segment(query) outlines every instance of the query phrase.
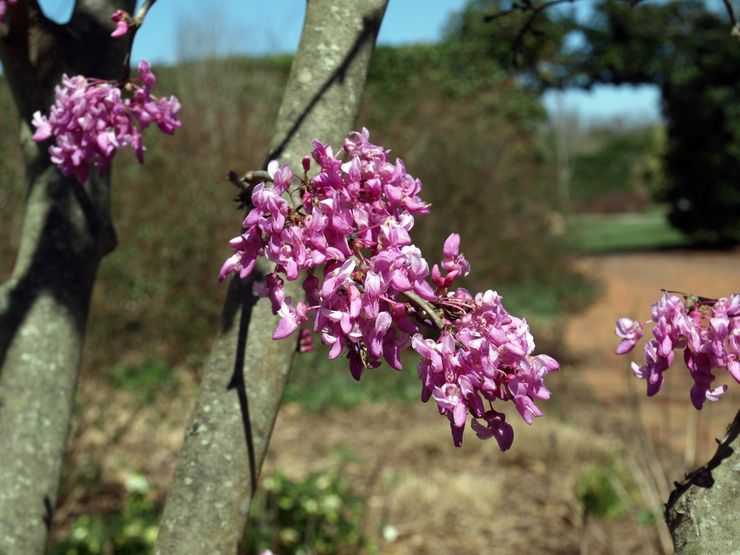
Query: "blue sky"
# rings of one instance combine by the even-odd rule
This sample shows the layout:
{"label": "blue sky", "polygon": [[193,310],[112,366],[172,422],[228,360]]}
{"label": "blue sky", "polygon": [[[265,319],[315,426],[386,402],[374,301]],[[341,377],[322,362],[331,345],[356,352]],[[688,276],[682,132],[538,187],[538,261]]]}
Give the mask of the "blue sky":
{"label": "blue sky", "polygon": [[[158,0],[137,36],[133,54],[134,61],[145,58],[155,63],[172,63],[184,58],[206,54],[228,54],[245,53],[255,55],[277,52],[293,52],[298,43],[305,7],[305,0]],[[596,87],[592,92],[574,91],[546,94],[544,100],[549,112],[554,115],[561,111],[578,114],[584,122],[609,120],[616,117],[632,121],[658,120],[659,116],[659,93],[655,87]],[[461,9],[466,0],[390,0],[379,36],[380,44],[400,44],[435,41],[440,37],[445,24],[451,14]],[[55,19],[63,20],[68,16],[72,0],[40,0],[47,14]]]}

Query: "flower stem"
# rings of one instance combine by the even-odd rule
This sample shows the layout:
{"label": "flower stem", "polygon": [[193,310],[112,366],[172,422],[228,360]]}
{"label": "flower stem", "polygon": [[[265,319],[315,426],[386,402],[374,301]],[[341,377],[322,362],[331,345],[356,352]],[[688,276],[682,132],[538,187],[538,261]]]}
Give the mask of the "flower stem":
{"label": "flower stem", "polygon": [[445,327],[444,321],[440,318],[439,314],[435,311],[434,306],[429,302],[422,298],[416,293],[412,291],[404,291],[402,294],[425,313],[433,322],[440,331],[444,329]]}

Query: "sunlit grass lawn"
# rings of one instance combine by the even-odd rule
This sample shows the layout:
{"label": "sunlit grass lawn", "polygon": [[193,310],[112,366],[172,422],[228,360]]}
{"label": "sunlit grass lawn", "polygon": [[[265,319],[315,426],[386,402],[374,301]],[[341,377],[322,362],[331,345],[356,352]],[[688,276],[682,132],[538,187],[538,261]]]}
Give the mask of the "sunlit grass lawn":
{"label": "sunlit grass lawn", "polygon": [[690,246],[691,239],[670,226],[663,212],[648,212],[629,214],[583,214],[571,215],[568,219],[568,227],[569,239],[578,252],[599,253],[617,251],[644,250]]}

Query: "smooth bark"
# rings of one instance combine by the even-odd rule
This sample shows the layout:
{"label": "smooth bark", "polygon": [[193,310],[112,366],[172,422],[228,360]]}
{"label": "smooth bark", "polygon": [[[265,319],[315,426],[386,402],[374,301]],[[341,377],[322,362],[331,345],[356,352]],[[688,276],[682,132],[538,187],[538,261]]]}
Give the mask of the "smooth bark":
{"label": "smooth bark", "polygon": [[666,509],[666,520],[674,542],[676,553],[684,555],[703,554],[713,554],[720,555],[740,553],[740,437],[740,410],[719,445],[715,454],[708,463],[688,475],[685,481],[677,484],[669,499]]}
{"label": "smooth bark", "polygon": [[116,8],[133,9],[134,0],[79,0],[69,24],[58,25],[45,18],[34,0],[21,1],[10,7],[7,25],[0,33],[0,57],[21,118],[20,135],[27,172],[27,194],[22,237],[11,278],[0,287],[0,553],[44,553],[57,494],[75,394],[90,297],[99,262],[116,244],[109,208],[108,179],[93,177],[83,186],[64,176],[50,163],[46,145],[32,142],[30,120],[35,110],[47,111],[53,100],[53,89],[63,72],[103,78],[119,78],[129,43],[112,40],[110,15]]}
{"label": "smooth bark", "polygon": [[[262,462],[265,455],[296,345],[292,340],[273,341],[271,337],[278,320],[272,315],[269,301],[252,296],[252,278],[243,283],[232,281],[224,307],[221,332],[213,348],[178,460],[173,481],[167,498],[155,552],[162,555],[189,554],[233,554],[242,535]],[[309,0],[301,39],[280,110],[268,159],[278,159],[298,170],[303,155],[309,152],[312,138],[337,145],[354,126],[372,52],[387,0]]]}

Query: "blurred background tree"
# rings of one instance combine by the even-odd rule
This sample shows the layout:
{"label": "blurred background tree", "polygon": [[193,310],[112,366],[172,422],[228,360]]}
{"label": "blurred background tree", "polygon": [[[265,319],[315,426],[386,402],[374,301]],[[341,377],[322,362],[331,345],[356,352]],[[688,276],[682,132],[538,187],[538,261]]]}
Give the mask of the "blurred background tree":
{"label": "blurred background tree", "polygon": [[670,205],[669,220],[674,226],[701,241],[735,243],[740,241],[740,142],[740,91],[737,68],[740,61],[740,49],[737,38],[731,35],[727,15],[718,5],[712,10],[708,3],[697,0],[685,0],[642,5],[634,9],[622,0],[606,0],[595,5],[593,14],[587,21],[577,24],[579,46],[571,49],[563,58],[558,77],[560,84],[589,87],[598,84],[654,84],[660,88],[667,140],[665,156],[666,179],[653,191],[657,199]]}

